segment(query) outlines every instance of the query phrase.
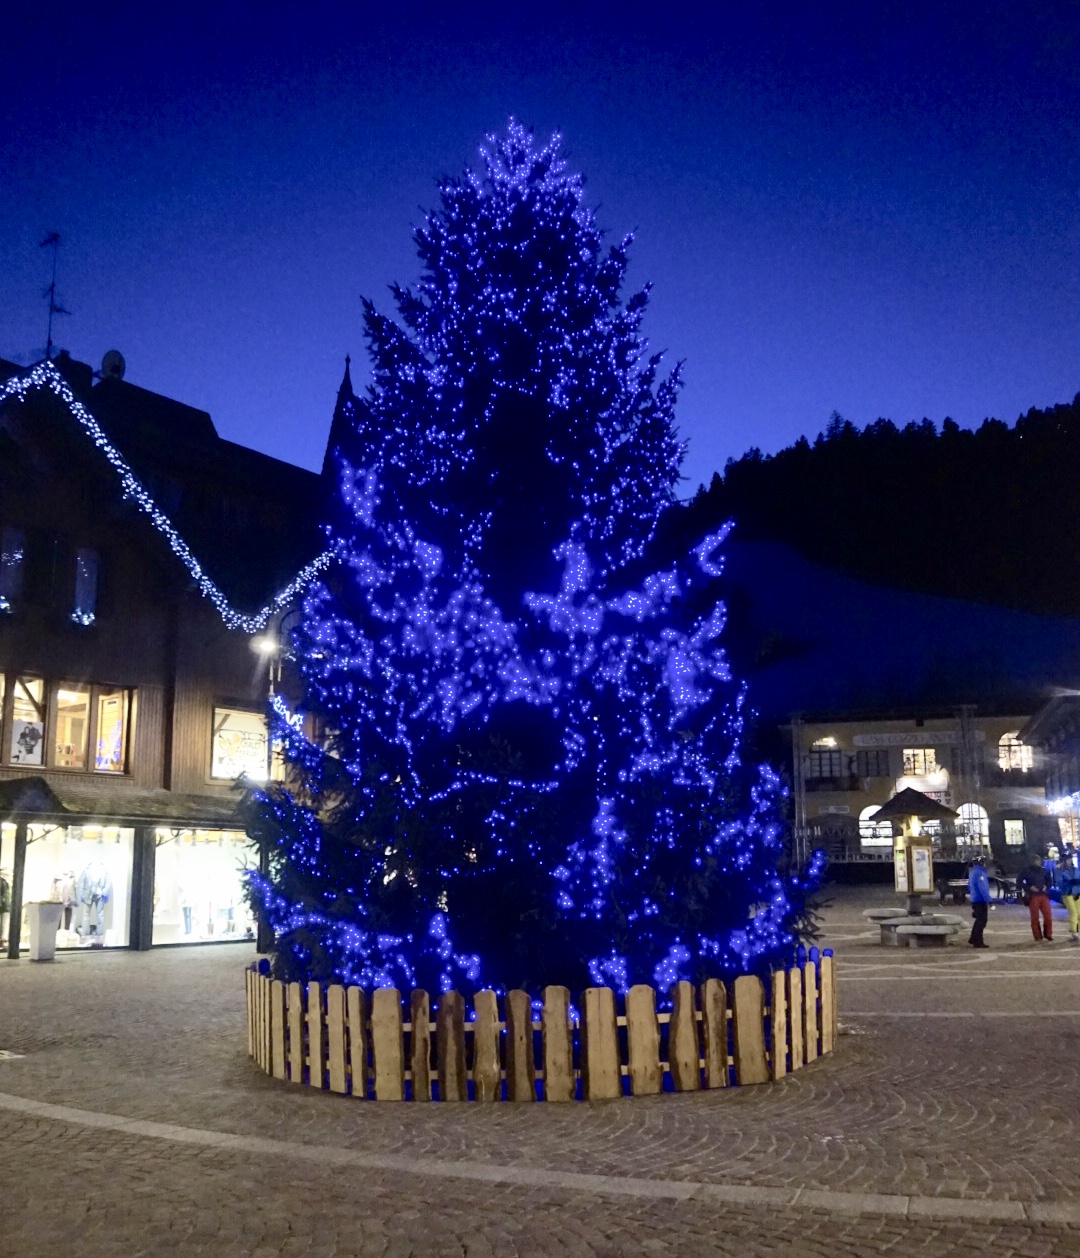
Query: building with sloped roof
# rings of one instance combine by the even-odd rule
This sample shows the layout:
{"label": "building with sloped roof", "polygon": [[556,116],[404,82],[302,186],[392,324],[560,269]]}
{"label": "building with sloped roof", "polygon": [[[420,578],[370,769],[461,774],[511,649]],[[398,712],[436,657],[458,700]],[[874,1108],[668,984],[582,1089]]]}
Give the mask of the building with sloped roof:
{"label": "building with sloped roof", "polygon": [[102,375],[64,354],[28,370],[0,361],[0,876],[13,903],[0,932],[12,957],[27,943],[20,905],[43,900],[62,904],[60,947],[133,947],[246,937],[252,925],[241,896],[241,871],[253,858],[237,812],[244,794],[236,782],[255,783],[274,771],[266,724],[267,685],[281,674],[280,658],[252,651],[253,640],[280,641],[282,624],[322,565],[320,515],[324,478],[222,439],[207,413],[128,383],[117,370]]}

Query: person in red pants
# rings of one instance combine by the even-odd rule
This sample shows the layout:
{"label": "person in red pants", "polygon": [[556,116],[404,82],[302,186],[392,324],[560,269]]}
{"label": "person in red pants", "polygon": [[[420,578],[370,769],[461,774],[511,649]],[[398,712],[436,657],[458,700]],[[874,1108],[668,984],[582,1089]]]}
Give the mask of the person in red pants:
{"label": "person in red pants", "polygon": [[1024,902],[1029,908],[1032,933],[1035,941],[1053,942],[1053,926],[1051,908],[1048,892],[1048,876],[1044,868],[1038,864],[1033,864],[1019,879]]}

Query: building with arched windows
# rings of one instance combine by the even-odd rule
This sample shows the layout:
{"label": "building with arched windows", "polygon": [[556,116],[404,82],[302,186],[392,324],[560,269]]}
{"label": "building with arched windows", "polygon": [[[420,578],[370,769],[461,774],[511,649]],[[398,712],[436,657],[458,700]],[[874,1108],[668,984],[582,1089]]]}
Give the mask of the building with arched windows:
{"label": "building with arched windows", "polygon": [[891,860],[893,825],[874,821],[876,810],[901,789],[912,788],[955,809],[958,816],[953,824],[929,823],[925,826],[941,856],[961,856],[983,849],[1007,868],[1016,868],[1051,846],[1061,833],[1055,819],[1047,813],[1044,777],[1027,736],[1028,717],[1022,714],[984,714],[971,707],[961,707],[951,714],[800,720],[791,724],[793,793],[796,831],[808,843],[825,846],[833,862]]}

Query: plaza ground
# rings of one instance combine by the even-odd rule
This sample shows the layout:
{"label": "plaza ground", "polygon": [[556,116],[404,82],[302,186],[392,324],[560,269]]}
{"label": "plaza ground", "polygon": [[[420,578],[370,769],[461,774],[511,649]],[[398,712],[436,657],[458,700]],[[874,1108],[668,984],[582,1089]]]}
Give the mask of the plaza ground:
{"label": "plaza ground", "polygon": [[1024,908],[994,906],[983,953],[958,945],[941,952],[881,949],[859,914],[867,906],[895,902],[890,892],[839,889],[823,915],[823,940],[837,952],[842,1033],[835,1053],[774,1086],[580,1105],[379,1105],[290,1087],[262,1076],[244,1056],[242,969],[254,953],[246,944],[60,957],[53,965],[0,962],[0,1052],[0,1086],[0,1254],[16,1258],[177,1255],[252,1256],[615,1255],[1069,1255],[1080,1254],[1080,948],[1070,947],[1059,908],[1056,944],[1033,944]]}

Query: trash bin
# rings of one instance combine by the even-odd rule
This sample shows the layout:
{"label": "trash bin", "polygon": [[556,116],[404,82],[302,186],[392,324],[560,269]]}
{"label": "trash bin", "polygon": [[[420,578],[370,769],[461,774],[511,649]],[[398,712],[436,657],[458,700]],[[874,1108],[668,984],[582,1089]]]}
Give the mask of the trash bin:
{"label": "trash bin", "polygon": [[55,957],[57,932],[63,911],[63,905],[56,902],[32,902],[27,905],[29,928],[29,957],[31,961],[52,961]]}

